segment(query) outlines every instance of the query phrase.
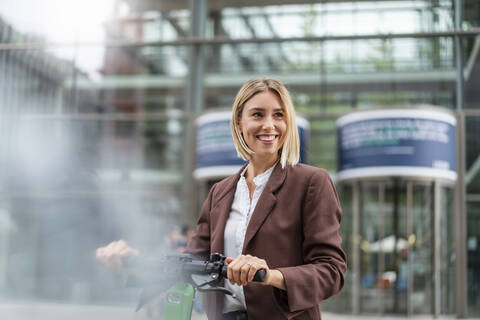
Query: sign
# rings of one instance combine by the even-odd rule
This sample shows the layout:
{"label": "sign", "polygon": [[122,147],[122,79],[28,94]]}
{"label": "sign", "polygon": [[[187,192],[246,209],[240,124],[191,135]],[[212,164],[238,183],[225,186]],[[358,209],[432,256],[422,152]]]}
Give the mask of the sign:
{"label": "sign", "polygon": [[337,176],[338,180],[382,176],[412,176],[434,178],[442,178],[455,181],[457,176],[456,171],[455,129],[456,121],[454,116],[446,112],[429,109],[392,109],[390,110],[376,110],[352,113],[337,119],[338,135],[338,165],[339,171]]}

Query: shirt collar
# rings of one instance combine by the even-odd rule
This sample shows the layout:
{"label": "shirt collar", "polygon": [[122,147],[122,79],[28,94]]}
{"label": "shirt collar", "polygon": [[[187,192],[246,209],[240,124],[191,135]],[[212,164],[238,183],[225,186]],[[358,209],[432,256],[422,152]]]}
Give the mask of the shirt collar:
{"label": "shirt collar", "polygon": [[[257,187],[259,186],[263,186],[267,183],[269,178],[273,171],[277,163],[276,163],[264,172],[254,177],[253,181]],[[249,166],[248,164],[243,171],[241,173],[241,178],[245,179],[245,176],[244,176]]]}

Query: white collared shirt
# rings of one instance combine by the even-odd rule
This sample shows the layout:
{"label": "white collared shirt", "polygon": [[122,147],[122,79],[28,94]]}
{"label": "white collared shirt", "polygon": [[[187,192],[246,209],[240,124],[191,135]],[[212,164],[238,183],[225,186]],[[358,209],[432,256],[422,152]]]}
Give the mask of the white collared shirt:
{"label": "white collared shirt", "polygon": [[[250,199],[250,195],[246,180],[244,175],[248,167],[243,170],[237,185],[229,217],[226,223],[224,234],[224,252],[226,257],[235,258],[242,254],[246,231],[250,220],[259,198],[263,191],[273,171],[274,165],[264,172],[254,177],[253,181],[256,187],[253,194],[252,199]],[[223,313],[241,310],[246,310],[245,295],[244,297],[243,286],[233,285],[226,278],[225,283],[225,287],[234,293],[236,298],[225,294]]]}

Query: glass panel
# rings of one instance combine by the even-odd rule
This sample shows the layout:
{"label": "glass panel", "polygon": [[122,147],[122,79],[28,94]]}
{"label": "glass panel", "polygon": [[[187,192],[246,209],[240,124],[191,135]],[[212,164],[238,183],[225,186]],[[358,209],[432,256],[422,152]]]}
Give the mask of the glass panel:
{"label": "glass panel", "polygon": [[65,81],[73,76],[75,70],[72,66],[72,61],[74,57],[74,52],[69,48],[64,49],[20,50],[0,50],[0,113],[4,114],[24,114],[31,113],[36,114],[55,113],[63,111],[63,99],[67,100],[69,97],[64,90]]}
{"label": "glass panel", "polygon": [[384,284],[385,313],[403,314],[407,313],[408,265],[407,252],[408,254],[406,207],[406,184],[398,179],[394,179],[391,183],[387,184],[385,199],[385,237],[383,240],[383,250],[385,253],[385,269],[381,279]]}
{"label": "glass panel", "polygon": [[463,25],[465,26],[472,27],[476,27],[480,26],[480,3],[476,0],[463,0],[464,6],[463,10],[464,20]]}
{"label": "glass panel", "polygon": [[442,187],[440,193],[440,199],[441,203],[440,207],[441,211],[440,216],[440,289],[441,293],[440,300],[441,301],[440,310],[441,314],[454,314],[456,310],[455,309],[455,252],[454,225],[454,220],[453,199],[454,193],[451,188]]}
{"label": "glass panel", "polygon": [[433,270],[433,223],[432,219],[433,215],[433,189],[431,185],[414,185],[413,189],[412,210],[412,233],[408,239],[411,245],[413,284],[412,295],[410,300],[414,314],[431,314],[433,311],[433,284],[432,280]]}
{"label": "glass panel", "polygon": [[467,255],[468,267],[468,313],[469,317],[480,317],[480,273],[477,271],[480,270],[480,202],[471,202],[467,204],[467,215],[468,219],[467,228]]}
{"label": "glass panel", "polygon": [[[350,1],[342,3],[332,3],[304,4],[284,6],[277,5],[246,8],[227,8],[222,11],[222,23],[224,27],[220,32],[227,33],[231,38],[264,37],[297,37],[335,35],[366,34],[377,33],[379,29],[386,33],[400,33],[436,31],[447,30],[452,24],[452,8],[449,2],[437,2],[433,3],[427,2],[405,1],[400,3],[387,1],[369,2]],[[393,21],[401,21],[405,23],[390,23]]]}
{"label": "glass panel", "polygon": [[330,150],[335,148],[337,142],[335,124],[332,120],[327,118],[322,120],[314,120],[310,121],[310,135],[308,159],[309,164],[323,168],[330,171],[334,171],[336,169],[337,163],[336,153],[325,152],[325,150]]}
{"label": "glass panel", "polygon": [[[463,109],[473,109],[480,110],[480,96],[476,94],[479,85],[480,69],[480,60],[478,59],[480,54],[480,37],[478,34],[473,36],[466,36],[462,37],[463,52],[464,70],[469,75],[465,79],[463,101]],[[475,6],[476,10],[464,14],[468,15],[476,15],[476,20],[471,22],[478,27],[480,24],[479,15],[480,17],[480,2],[475,1]],[[477,133],[478,131],[478,123],[477,125]],[[465,22],[463,27],[466,27]],[[478,118],[478,113],[476,117]]]}
{"label": "glass panel", "polygon": [[[305,73],[319,86],[321,81],[331,82],[332,86],[348,83],[354,85],[358,82],[348,76],[366,77],[366,73],[381,72],[393,81],[397,81],[393,72],[403,72],[413,80],[418,80],[419,72],[430,72],[422,75],[425,80],[436,83],[438,76],[434,77],[433,71],[448,70],[453,70],[453,40],[449,38],[406,38],[404,39],[380,39],[319,42],[321,41],[293,41],[273,43],[230,43],[206,46],[207,50],[207,73],[211,73],[266,72],[274,72],[281,75],[289,76],[292,71]],[[313,72],[316,76],[320,72],[324,77],[313,77]],[[305,82],[302,86],[309,86]]]}
{"label": "glass panel", "polygon": [[370,183],[364,182],[360,184],[360,266],[360,311],[363,313],[376,313],[382,308],[383,284],[379,279],[380,247],[380,231],[382,218],[380,216],[379,187],[378,183]]}
{"label": "glass panel", "polygon": [[480,195],[480,139],[477,137],[480,137],[480,116],[469,116],[465,118],[465,128],[466,136],[465,141],[466,155],[466,188],[467,194],[473,194]]}

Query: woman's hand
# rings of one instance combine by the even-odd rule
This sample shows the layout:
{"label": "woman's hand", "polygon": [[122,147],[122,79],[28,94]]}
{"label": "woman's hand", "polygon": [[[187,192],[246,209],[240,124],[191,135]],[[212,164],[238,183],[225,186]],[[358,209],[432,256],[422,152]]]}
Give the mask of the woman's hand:
{"label": "woman's hand", "polygon": [[130,247],[123,239],[118,241],[114,241],[104,247],[101,247],[96,250],[96,255],[97,259],[101,261],[108,269],[114,272],[119,272],[123,269],[122,258],[124,258],[133,255],[138,255],[140,250]]}
{"label": "woman's hand", "polygon": [[264,269],[266,272],[265,282],[257,282],[263,285],[269,285],[278,288],[282,290],[286,290],[285,282],[283,274],[280,271],[269,268],[265,260],[249,255],[241,255],[236,258],[227,258],[226,261],[228,264],[227,275],[229,280],[232,284],[243,285],[247,285],[248,282],[252,282],[255,274],[259,270]]}
{"label": "woman's hand", "polygon": [[227,275],[229,280],[232,284],[243,285],[247,285],[248,282],[252,282],[255,274],[259,270],[264,269],[267,273],[267,277],[269,268],[265,260],[249,255],[241,255],[234,259],[229,258],[225,259],[228,264]]}

